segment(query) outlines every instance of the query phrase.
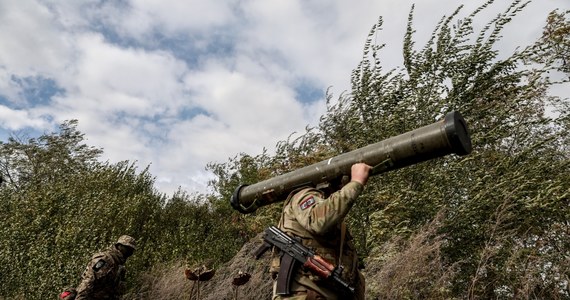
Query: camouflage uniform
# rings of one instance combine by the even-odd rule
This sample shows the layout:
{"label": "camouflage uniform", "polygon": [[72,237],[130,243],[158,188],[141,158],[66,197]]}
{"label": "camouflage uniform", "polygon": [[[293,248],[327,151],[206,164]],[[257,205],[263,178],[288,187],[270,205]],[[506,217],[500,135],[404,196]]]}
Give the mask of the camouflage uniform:
{"label": "camouflage uniform", "polygon": [[122,236],[116,244],[108,248],[104,251],[96,254],[91,259],[82,275],[82,280],[80,284],[77,288],[77,295],[75,299],[76,300],[119,299],[121,295],[125,292],[125,281],[126,269],[124,265],[127,258],[117,247],[119,243],[131,247],[134,251],[134,239],[128,236]]}
{"label": "camouflage uniform", "polygon": [[[358,269],[358,257],[350,234],[347,230],[343,220],[364,188],[361,183],[352,181],[326,199],[322,191],[312,188],[306,188],[292,192],[285,202],[282,216],[279,225],[280,229],[292,236],[300,237],[304,245],[315,250],[317,254],[321,256],[326,260],[336,265],[340,263],[344,268],[342,278],[356,288],[355,299],[364,299],[364,289],[365,285],[364,278]],[[340,295],[331,288],[328,282],[324,282],[310,273],[299,268],[291,284],[292,295],[285,297],[275,294],[276,281],[274,285],[273,299],[338,299]],[[280,260],[276,255],[272,262],[272,270],[274,277],[279,268]],[[342,254],[340,250],[342,246]]]}

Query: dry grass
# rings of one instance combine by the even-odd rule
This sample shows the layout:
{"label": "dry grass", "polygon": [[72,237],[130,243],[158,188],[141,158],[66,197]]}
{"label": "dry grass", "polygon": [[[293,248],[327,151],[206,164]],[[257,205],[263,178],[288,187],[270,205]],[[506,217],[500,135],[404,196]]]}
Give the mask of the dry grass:
{"label": "dry grass", "polygon": [[183,262],[176,262],[170,265],[160,265],[154,268],[142,276],[140,287],[133,293],[124,297],[127,299],[174,299],[189,299],[191,287],[191,282],[185,278],[184,273],[185,266]]}
{"label": "dry grass", "polygon": [[[261,244],[261,234],[247,243],[246,243],[233,259],[227,264],[221,267],[217,272],[215,277],[210,281],[205,283],[203,288],[204,294],[203,300],[240,299],[271,299],[272,287],[272,281],[269,275],[268,269],[270,261],[270,254],[268,251],[260,260],[255,260],[253,254]],[[232,283],[233,279],[238,275],[240,271],[251,275],[249,282],[239,287],[234,286]]]}
{"label": "dry grass", "polygon": [[[128,300],[141,299],[166,300],[192,299],[209,300],[240,299],[271,299],[272,283],[268,271],[270,252],[266,253],[261,259],[255,261],[253,254],[261,242],[261,235],[246,243],[231,261],[217,269],[212,279],[208,281],[189,281],[185,275],[186,265],[182,261],[168,265],[163,265],[153,269],[143,276],[141,287],[123,298]],[[239,287],[232,284],[234,278],[238,276],[240,271],[252,275],[248,282]]]}
{"label": "dry grass", "polygon": [[436,220],[426,225],[416,234],[407,240],[394,240],[387,243],[381,248],[377,250],[378,254],[370,255],[375,258],[368,261],[365,273],[367,288],[367,299],[451,299],[449,279],[455,274],[455,270],[445,267],[442,261],[440,251],[443,241],[442,236],[435,235],[439,226],[437,217]]}
{"label": "dry grass", "polygon": [[[406,241],[400,240],[391,241],[372,255],[374,259],[367,261],[367,268],[364,273],[366,277],[366,299],[452,299],[449,289],[449,279],[455,274],[454,270],[445,267],[441,261],[440,250],[444,239],[435,234],[439,225],[437,219]],[[234,299],[271,299],[272,283],[268,272],[270,253],[266,253],[261,259],[255,261],[253,254],[261,242],[261,235],[246,243],[231,261],[217,269],[213,278],[208,282],[200,282],[198,298],[198,282],[189,281],[184,274],[186,268],[185,264],[180,262],[167,266],[162,266],[152,270],[145,276],[141,287],[136,293],[124,298],[129,300],[140,299],[166,300],[189,299],[213,300]],[[250,281],[238,288],[231,283],[240,271],[251,275]]]}

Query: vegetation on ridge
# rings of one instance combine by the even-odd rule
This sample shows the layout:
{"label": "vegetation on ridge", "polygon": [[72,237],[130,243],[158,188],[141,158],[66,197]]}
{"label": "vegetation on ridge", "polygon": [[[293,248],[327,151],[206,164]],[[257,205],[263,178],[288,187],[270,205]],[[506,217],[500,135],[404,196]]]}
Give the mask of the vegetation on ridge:
{"label": "vegetation on ridge", "polygon": [[[256,182],[434,122],[453,109],[461,112],[469,125],[474,149],[468,157],[448,156],[371,178],[365,193],[348,216],[367,276],[367,299],[383,298],[410,299],[494,299],[499,298],[570,299],[568,251],[570,247],[570,102],[548,94],[551,87],[558,84],[568,85],[568,59],[570,51],[569,11],[554,11],[547,19],[543,37],[533,45],[522,45],[514,54],[499,53],[496,47],[505,26],[528,2],[516,1],[479,32],[473,32],[473,20],[494,1],[488,1],[467,17],[458,19],[459,9],[442,18],[423,48],[414,44],[413,8],[410,13],[403,48],[403,66],[385,71],[382,65],[383,44],[374,43],[382,32],[382,18],[371,30],[364,47],[363,59],[351,74],[352,91],[335,99],[328,94],[328,109],[318,125],[297,138],[279,142],[274,154],[239,154],[225,163],[207,165],[217,178],[210,183],[215,192],[207,195],[189,195],[182,190],[169,197],[158,192],[148,168],[139,171],[133,162],[99,162],[102,150],[86,146],[74,120],[63,123],[58,131],[30,139],[14,136],[0,144],[0,268],[0,299],[39,299],[52,298],[66,286],[75,286],[88,258],[124,233],[136,237],[140,248],[129,261],[129,299],[187,299],[193,284],[184,280],[183,269],[205,264],[220,270],[201,292],[204,299],[215,290],[228,299],[235,295],[227,281],[239,271],[249,272],[263,287],[264,262],[244,259],[256,243],[256,235],[278,220],[280,205],[267,206],[250,215],[242,215],[230,208],[228,200],[239,183]],[[249,287],[238,294],[245,299],[265,298],[268,291]],[[563,72],[562,80],[554,81],[552,72]]]}

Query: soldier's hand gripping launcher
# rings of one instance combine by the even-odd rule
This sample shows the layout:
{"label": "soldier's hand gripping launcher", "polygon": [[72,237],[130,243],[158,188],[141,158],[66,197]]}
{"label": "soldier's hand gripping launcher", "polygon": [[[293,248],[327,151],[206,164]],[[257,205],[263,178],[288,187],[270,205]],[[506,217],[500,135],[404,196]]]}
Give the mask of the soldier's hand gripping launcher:
{"label": "soldier's hand gripping launcher", "polygon": [[279,272],[277,276],[276,294],[281,295],[291,295],[290,285],[297,266],[301,264],[306,269],[323,279],[332,281],[335,286],[339,288],[342,294],[351,295],[356,290],[341,278],[342,266],[335,266],[298,241],[289,236],[275,226],[270,226],[265,232],[263,237],[264,241],[261,247],[255,252],[254,256],[257,259],[273,246],[280,250],[281,255],[283,255]]}
{"label": "soldier's hand gripping launcher", "polygon": [[329,182],[346,175],[350,176],[351,166],[356,163],[363,162],[373,167],[370,175],[375,175],[453,153],[459,155],[466,155],[470,153],[472,148],[469,132],[465,121],[459,112],[453,111],[445,115],[444,119],[434,123],[340,155],[331,158],[252,185],[245,184],[238,187],[235,191],[230,201],[233,208],[244,214],[253,212],[259,207],[284,200],[289,193],[297,188],[304,186],[311,186],[315,187],[324,182]]}

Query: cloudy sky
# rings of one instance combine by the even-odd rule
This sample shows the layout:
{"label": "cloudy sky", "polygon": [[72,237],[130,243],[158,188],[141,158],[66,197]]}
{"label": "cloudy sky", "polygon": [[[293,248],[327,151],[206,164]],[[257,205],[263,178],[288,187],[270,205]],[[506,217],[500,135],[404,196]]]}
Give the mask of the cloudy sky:
{"label": "cloudy sky", "polygon": [[[207,162],[224,162],[241,152],[256,156],[265,148],[271,151],[277,142],[318,122],[325,109],[324,94],[327,87],[336,96],[350,89],[350,74],[362,57],[363,44],[370,29],[381,16],[384,21],[384,28],[377,40],[388,45],[382,56],[387,68],[402,65],[401,46],[410,7],[416,1],[415,16],[416,35],[419,46],[427,38],[440,18],[465,2],[462,16],[469,13],[485,1],[474,0],[192,0],[0,0],[0,142],[15,134],[37,137],[45,132],[53,132],[64,120],[77,119],[79,130],[85,134],[88,144],[104,150],[103,161],[117,162],[123,160],[136,161],[141,170],[149,164],[159,190],[169,195],[179,187],[191,192],[204,192],[210,175],[205,172]],[[501,51],[506,55],[512,53],[517,45],[529,44],[540,36],[548,12],[557,8],[570,9],[570,0],[534,0],[505,30]],[[511,1],[498,0],[478,18],[480,26],[505,9]]]}

